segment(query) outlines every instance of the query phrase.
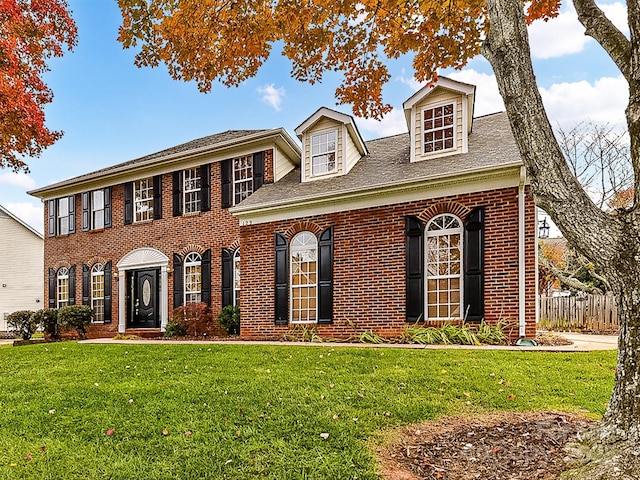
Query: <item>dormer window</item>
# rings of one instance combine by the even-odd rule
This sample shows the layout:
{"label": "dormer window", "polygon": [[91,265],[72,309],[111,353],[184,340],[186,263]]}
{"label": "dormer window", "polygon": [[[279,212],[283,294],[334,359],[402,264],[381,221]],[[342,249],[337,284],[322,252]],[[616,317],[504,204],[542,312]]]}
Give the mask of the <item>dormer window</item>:
{"label": "dormer window", "polygon": [[337,130],[331,130],[312,135],[311,138],[311,173],[313,176],[336,172],[336,148]]}
{"label": "dormer window", "polygon": [[423,110],[423,153],[428,154],[433,152],[437,152],[451,150],[456,148],[455,135],[455,103],[452,102]]}

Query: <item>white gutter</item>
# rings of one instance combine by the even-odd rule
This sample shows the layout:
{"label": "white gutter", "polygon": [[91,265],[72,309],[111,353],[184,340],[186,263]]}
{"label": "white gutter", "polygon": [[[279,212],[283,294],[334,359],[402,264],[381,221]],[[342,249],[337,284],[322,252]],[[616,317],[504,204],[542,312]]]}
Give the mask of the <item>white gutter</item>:
{"label": "white gutter", "polygon": [[520,179],[518,189],[518,241],[519,275],[519,337],[522,338],[526,336],[526,319],[525,315],[526,311],[526,307],[525,268],[526,264],[525,259],[525,192],[526,168],[521,165],[520,172]]}

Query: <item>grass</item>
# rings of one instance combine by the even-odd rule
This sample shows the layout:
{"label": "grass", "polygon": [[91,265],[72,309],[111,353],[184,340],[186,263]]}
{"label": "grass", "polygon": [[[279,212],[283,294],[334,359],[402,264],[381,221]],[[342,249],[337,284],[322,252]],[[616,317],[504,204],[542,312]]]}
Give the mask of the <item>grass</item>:
{"label": "grass", "polygon": [[[616,352],[559,353],[497,351],[342,348],[329,345],[303,347],[220,345],[95,345],[66,343],[0,348],[0,479],[133,479],[208,478],[219,479],[375,479],[376,464],[365,443],[388,428],[452,414],[482,411],[552,409],[603,414],[612,389]],[[319,434],[329,433],[325,441]]]}

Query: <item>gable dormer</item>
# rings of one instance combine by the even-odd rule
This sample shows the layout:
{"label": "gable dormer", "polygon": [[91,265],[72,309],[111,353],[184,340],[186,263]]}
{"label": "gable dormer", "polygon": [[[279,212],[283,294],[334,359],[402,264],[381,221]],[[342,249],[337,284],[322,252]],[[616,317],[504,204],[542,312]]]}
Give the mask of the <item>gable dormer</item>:
{"label": "gable dormer", "polygon": [[403,106],[411,140],[411,161],[415,162],[431,158],[468,152],[468,136],[471,131],[475,93],[475,86],[443,77],[439,77],[436,83],[423,87],[405,102]]}
{"label": "gable dormer", "polygon": [[334,177],[348,173],[361,157],[368,154],[366,147],[351,116],[327,108],[323,106],[294,130],[302,144],[301,182],[305,182]]}

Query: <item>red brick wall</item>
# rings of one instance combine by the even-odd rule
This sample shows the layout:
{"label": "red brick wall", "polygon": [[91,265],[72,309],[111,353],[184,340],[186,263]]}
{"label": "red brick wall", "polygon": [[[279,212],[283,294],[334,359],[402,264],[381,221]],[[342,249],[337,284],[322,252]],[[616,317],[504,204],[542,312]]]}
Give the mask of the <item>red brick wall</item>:
{"label": "red brick wall", "polygon": [[[82,304],[82,264],[112,261],[113,272],[117,271],[116,265],[124,255],[137,248],[150,247],[160,250],[169,258],[169,266],[173,271],[173,253],[179,253],[194,246],[200,247],[202,251],[211,248],[211,309],[215,316],[221,310],[221,250],[237,242],[239,234],[238,220],[221,207],[221,176],[220,163],[212,163],[211,168],[211,211],[172,217],[172,174],[163,174],[162,219],[124,225],[124,184],[112,186],[112,229],[82,232],[82,220],[81,195],[75,195],[76,233],[64,236],[50,237],[46,231],[44,252],[45,258],[45,305],[48,305],[48,268],[76,265],[76,305]],[[118,327],[118,280],[112,280],[112,324],[92,324],[89,329],[89,337],[103,337],[116,335]],[[273,182],[273,151],[265,151],[265,182]],[[168,280],[169,302],[169,317],[173,308],[173,279],[170,275]],[[48,203],[45,202],[44,219],[47,226]]]}
{"label": "red brick wall", "polygon": [[[427,220],[435,213],[447,211],[460,215],[478,206],[485,206],[485,317],[488,323],[495,323],[502,319],[518,322],[518,191],[516,187],[473,194],[459,195],[438,199],[324,215],[301,219],[240,227],[242,292],[241,297],[242,324],[241,337],[249,339],[278,339],[289,330],[290,326],[275,326],[274,321],[274,232],[284,233],[290,240],[297,231],[308,230],[316,233],[329,226],[334,225],[334,316],[332,325],[317,325],[317,331],[322,337],[347,338],[369,329],[387,338],[400,336],[405,326],[405,215],[415,215]],[[531,196],[526,196],[526,304],[527,336],[535,336],[535,208]],[[512,333],[517,338],[517,329]]]}

